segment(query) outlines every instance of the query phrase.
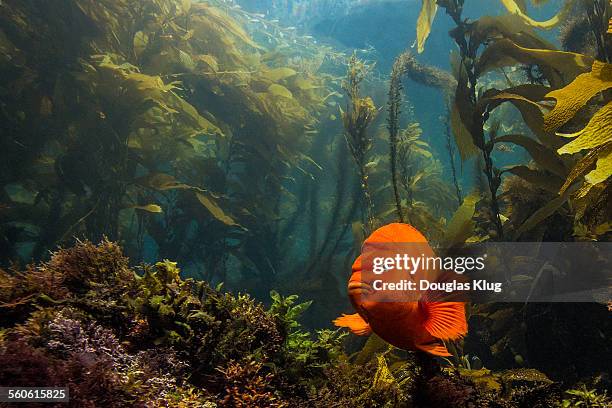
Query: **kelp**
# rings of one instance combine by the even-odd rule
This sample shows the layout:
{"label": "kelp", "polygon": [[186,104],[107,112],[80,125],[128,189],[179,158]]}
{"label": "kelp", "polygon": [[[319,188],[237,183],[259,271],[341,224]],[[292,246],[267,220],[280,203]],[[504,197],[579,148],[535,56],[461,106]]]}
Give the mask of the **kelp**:
{"label": "kelp", "polygon": [[[608,178],[608,149],[606,144],[609,140],[607,96],[610,82],[607,64],[584,54],[556,50],[553,45],[539,38],[532,29],[552,27],[560,22],[568,11],[582,7],[590,14],[589,5],[576,2],[566,2],[558,16],[541,25],[526,16],[524,3],[503,1],[512,15],[486,17],[467,23],[460,18],[464,3],[460,1],[436,2],[444,8],[458,26],[450,33],[459,46],[459,55],[453,57],[452,63],[457,85],[450,121],[458,148],[463,160],[468,159],[480,150],[484,160],[484,170],[489,185],[493,218],[496,222],[498,235],[502,230],[496,196],[503,174],[512,174],[552,194],[559,192],[559,197],[551,196],[549,204],[534,214],[514,231],[520,236],[559,210],[571,197],[566,191],[576,179],[596,166],[589,179],[601,183]],[[496,109],[505,103],[510,103],[517,108],[528,128],[536,137],[512,133],[497,135],[499,126],[486,124]],[[523,147],[533,159],[535,167],[520,165],[497,169],[493,164],[491,153],[498,143],[511,143]],[[531,74],[530,84],[514,84],[504,75],[510,86],[506,89],[482,88],[486,75],[491,75],[494,71],[524,63]],[[576,131],[577,118],[584,114],[586,104],[600,104],[600,109],[580,130]],[[596,154],[588,154],[583,161],[559,155],[578,152],[587,149],[597,149]],[[569,126],[574,132],[558,133],[574,140],[564,145],[563,140],[554,135],[564,126]],[[585,189],[574,190],[582,198],[588,194]],[[606,15],[607,11],[596,10],[596,16]],[[550,99],[556,99],[556,104],[551,108]],[[538,79],[532,72],[534,66],[537,70]]]}
{"label": "kelp", "polygon": [[349,61],[346,79],[343,83],[343,87],[348,97],[346,111],[341,110],[341,115],[344,126],[346,141],[359,172],[364,204],[364,223],[367,227],[366,235],[374,230],[373,206],[368,181],[368,154],[372,147],[372,138],[368,133],[368,128],[378,114],[378,110],[370,97],[362,97],[360,93],[360,87],[368,71],[368,66],[354,54]]}
{"label": "kelp", "polygon": [[575,139],[566,144],[557,151],[561,154],[574,153],[587,149],[590,149],[598,147],[612,140],[612,101],[601,107],[590,120],[585,128],[573,134],[560,134],[560,136]]}
{"label": "kelp", "polygon": [[[241,13],[226,8],[221,2],[194,3],[175,0],[147,0],[135,6],[123,1],[70,0],[54,7],[29,1],[8,3],[0,10],[1,32],[0,72],[7,81],[0,101],[11,109],[2,111],[2,186],[23,186],[35,199],[28,203],[16,202],[3,193],[0,201],[12,211],[1,213],[2,235],[15,234],[2,249],[1,262],[43,256],[47,250],[76,236],[97,239],[104,234],[128,243],[127,251],[137,259],[144,254],[144,240],[151,240],[161,255],[203,264],[205,273],[224,275],[222,265],[226,258],[210,255],[221,250],[229,236],[235,240],[228,251],[246,263],[249,258],[268,259],[252,237],[267,235],[272,243],[278,227],[278,201],[285,198],[283,178],[294,171],[320,171],[315,162],[305,154],[311,141],[311,131],[334,94],[328,85],[329,74],[319,74],[323,50],[307,44],[300,59],[285,50],[270,50],[252,37]],[[264,56],[276,51],[278,58],[269,61]],[[34,246],[32,254],[17,248]],[[66,29],[65,16],[70,16],[70,29]],[[261,227],[267,218],[272,229]],[[268,261],[256,267],[268,270]]]}
{"label": "kelp", "polygon": [[[541,22],[534,20],[524,13],[524,7],[520,7],[518,3],[514,0],[500,0],[503,5],[509,12],[518,16],[526,23],[530,26],[534,28],[550,30],[558,26],[568,15],[572,9],[574,1],[566,1],[559,12],[554,16],[548,20]],[[545,1],[537,1],[535,5],[541,5],[545,3]]]}
{"label": "kelp", "polygon": [[609,28],[610,20],[612,17],[612,6],[608,1],[602,0],[595,0],[589,1],[583,0],[582,2],[589,25],[590,31],[595,41],[596,49],[595,55],[597,59],[608,63],[612,63],[612,57],[610,49],[612,44],[612,40],[609,35]]}
{"label": "kelp", "polygon": [[520,146],[527,150],[538,166],[542,169],[550,172],[560,177],[565,177],[567,174],[567,170],[558,156],[551,150],[545,146],[539,143],[534,139],[524,135],[505,135],[495,138],[496,142],[501,143],[506,142],[510,142]]}
{"label": "kelp", "polygon": [[417,58],[411,53],[407,51],[398,56],[398,61],[401,57],[401,62],[400,64],[403,68],[403,75],[411,80],[426,86],[439,89],[446,95],[451,94],[456,86],[456,80],[450,73],[432,65],[425,64],[417,60]]}
{"label": "kelp", "polygon": [[553,131],[560,128],[572,118],[594,97],[600,93],[612,88],[612,64],[607,64],[600,61],[595,61],[590,72],[579,75],[568,85],[560,89],[549,92],[546,97],[555,99],[556,103],[552,110],[544,117],[544,130]]}
{"label": "kelp", "polygon": [[528,219],[524,221],[516,231],[516,235],[519,236],[531,230],[552,215],[566,203],[573,191],[567,189],[564,193],[552,199],[545,205],[532,214]]}
{"label": "kelp", "polygon": [[[423,52],[425,43],[431,31],[431,28],[439,5],[448,10],[450,8],[460,12],[463,6],[463,2],[457,4],[452,0],[423,0],[421,10],[416,24],[417,36],[416,44],[419,53]],[[531,28],[550,30],[556,27],[565,20],[573,8],[574,0],[566,1],[561,10],[554,16],[548,20],[540,22],[533,19],[526,14],[524,4],[513,0],[500,0],[501,4],[506,8],[509,13],[519,18],[522,23]]]}
{"label": "kelp", "polygon": [[563,178],[555,177],[548,172],[522,165],[516,165],[518,166],[513,166],[503,169],[503,173],[510,173],[519,177],[536,187],[556,194],[560,189],[563,183]]}
{"label": "kelp", "polygon": [[[580,54],[563,51],[544,49],[536,49],[522,46],[509,39],[502,39],[487,47],[478,60],[477,71],[480,76],[493,69],[518,63],[528,64],[532,63],[552,68],[563,75],[566,78],[572,78],[579,74],[587,71],[594,61],[591,57]],[[553,78],[549,78],[553,84],[556,82]]]}
{"label": "kelp", "polygon": [[558,133],[558,135],[572,140],[558,149],[558,154],[575,154],[587,150],[587,152],[574,166],[560,190],[560,194],[565,194],[565,191],[584,174],[586,183],[577,194],[579,199],[586,197],[592,187],[606,182],[612,174],[612,167],[610,154],[612,143],[612,103],[609,99],[609,93],[604,92],[612,87],[611,65],[598,61],[593,64],[592,72],[578,76],[575,80],[564,88],[547,94],[558,102],[545,119],[549,127],[553,130],[557,130],[573,119],[591,103],[602,104],[599,100],[603,97],[606,103],[598,109],[581,130],[570,134]]}
{"label": "kelp", "polygon": [[462,120],[460,114],[457,104],[454,101],[450,114],[450,122],[453,135],[454,135],[456,144],[462,160],[465,161],[478,154],[479,151],[473,142],[472,135]]}
{"label": "kelp", "polygon": [[[434,155],[433,150],[429,144],[424,140],[421,127],[418,123],[410,123],[404,128],[399,130],[396,146],[397,150],[397,171],[398,193],[401,208],[406,220],[420,230],[427,234],[430,239],[438,240],[442,234],[445,216],[453,211],[455,207],[451,185],[445,180],[441,163]],[[383,217],[387,214],[383,213]]]}
{"label": "kelp", "polygon": [[422,0],[422,7],[416,24],[417,30],[417,49],[419,53],[423,53],[424,49],[425,42],[429,35],[431,31],[431,27],[437,12],[438,5],[436,0]]}
{"label": "kelp", "polygon": [[602,149],[602,152],[598,154],[598,158],[596,164],[596,168],[587,174],[586,173],[585,180],[586,182],[592,185],[596,185],[605,181],[612,175],[612,143],[608,142]]}
{"label": "kelp", "polygon": [[403,89],[402,78],[406,71],[406,62],[410,56],[406,53],[402,53],[394,62],[391,74],[388,95],[387,109],[388,111],[387,128],[389,133],[390,168],[394,198],[398,217],[400,222],[404,222],[404,220],[398,183],[397,158],[397,150],[401,111],[401,104],[403,100],[402,93]]}
{"label": "kelp", "polygon": [[475,228],[475,222],[473,221],[476,205],[480,198],[480,194],[476,193],[472,193],[465,198],[446,226],[446,230],[442,244],[444,248],[451,248],[455,246],[460,245],[467,241],[471,237],[473,236]]}

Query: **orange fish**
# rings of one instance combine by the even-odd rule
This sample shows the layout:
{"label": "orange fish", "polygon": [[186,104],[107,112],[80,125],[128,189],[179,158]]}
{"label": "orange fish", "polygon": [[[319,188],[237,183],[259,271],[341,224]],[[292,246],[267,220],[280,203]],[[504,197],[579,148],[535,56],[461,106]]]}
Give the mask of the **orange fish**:
{"label": "orange fish", "polygon": [[[428,301],[428,293],[418,294],[418,301],[401,301],[383,302],[368,300],[368,295],[373,293],[372,282],[365,282],[371,274],[363,273],[361,254],[352,265],[352,273],[348,285],[348,295],[357,313],[350,315],[344,314],[332,322],[337,326],[349,328],[352,333],[359,335],[368,335],[373,332],[387,342],[399,348],[410,350],[419,350],[438,356],[451,356],[442,340],[458,339],[467,333],[467,326],[464,302]],[[425,237],[413,227],[407,224],[393,223],[376,230],[363,244],[382,243],[418,243],[433,255]],[[376,278],[384,281],[385,273]],[[422,254],[420,249],[418,254],[409,254],[416,257]]]}

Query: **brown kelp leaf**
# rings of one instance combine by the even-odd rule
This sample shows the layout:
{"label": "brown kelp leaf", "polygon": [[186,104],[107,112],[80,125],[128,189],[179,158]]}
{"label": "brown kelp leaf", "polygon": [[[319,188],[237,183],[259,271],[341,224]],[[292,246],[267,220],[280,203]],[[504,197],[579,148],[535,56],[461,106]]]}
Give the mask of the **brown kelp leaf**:
{"label": "brown kelp leaf", "polygon": [[554,98],[557,102],[555,106],[544,118],[544,128],[548,131],[553,131],[559,128],[569,121],[587,102],[602,91],[612,88],[612,64],[608,64],[598,61],[594,61],[591,72],[582,74],[578,76],[568,85],[561,89],[555,90],[546,95],[547,98]]}
{"label": "brown kelp leaf", "polygon": [[225,224],[229,226],[237,226],[239,225],[229,216],[225,213],[221,207],[217,204],[215,199],[210,194],[202,192],[196,192],[196,196],[198,200],[210,213],[213,217]]}
{"label": "brown kelp leaf", "polygon": [[573,78],[582,73],[586,72],[593,65],[594,58],[584,55],[570,52],[546,49],[538,49],[523,47],[518,45],[512,41],[507,39],[502,39],[489,46],[482,54],[477,65],[477,71],[480,76],[491,70],[518,63],[527,64],[535,64],[551,67],[563,74],[568,78]]}
{"label": "brown kelp leaf", "polygon": [[138,205],[127,207],[129,208],[136,209],[152,213],[162,213],[163,211],[161,207],[159,205],[155,204],[147,204],[149,205],[145,205],[139,206]]}
{"label": "brown kelp leaf", "polygon": [[309,78],[297,77],[292,79],[292,83],[293,87],[295,87],[303,91],[306,91],[315,89],[322,88],[322,86],[317,84],[311,79]]}
{"label": "brown kelp leaf", "polygon": [[496,95],[489,98],[493,100],[506,101],[521,101],[526,102],[539,109],[541,109],[540,105],[532,100],[522,95],[513,93],[508,91],[503,91]]}
{"label": "brown kelp leaf", "polygon": [[[121,74],[132,87],[136,91],[142,92],[143,94],[147,93],[150,97],[157,97],[162,93],[169,92],[176,89],[176,83],[172,82],[167,84],[158,76],[153,76],[134,72],[128,73],[122,70]],[[105,65],[100,64],[101,67]]]}
{"label": "brown kelp leaf", "polygon": [[219,65],[217,60],[214,56],[206,54],[201,54],[194,57],[196,61],[213,72],[217,72],[219,69]]}
{"label": "brown kelp leaf", "polygon": [[194,71],[196,67],[196,64],[191,56],[191,55],[184,51],[179,49],[177,49],[178,55],[178,61],[182,67],[186,70],[190,72]]}
{"label": "brown kelp leaf", "polygon": [[563,206],[575,189],[575,188],[568,189],[562,194],[556,197],[543,207],[539,209],[533,214],[517,229],[516,234],[517,237],[532,229],[551,216],[562,206]]}
{"label": "brown kelp leaf", "polygon": [[[548,20],[540,22],[533,19],[524,13],[525,7],[520,7],[516,0],[501,0],[501,2],[509,12],[518,16],[527,24],[532,27],[535,28],[548,30],[554,28],[565,19],[572,8],[574,1],[572,0],[566,1],[562,9],[554,16]],[[531,1],[539,6],[545,2],[540,0],[538,1]]]}
{"label": "brown kelp leaf", "polygon": [[277,84],[271,84],[268,89],[268,93],[274,96],[288,98],[290,99],[293,98],[293,94],[285,87],[281,85]]}
{"label": "brown kelp leaf", "polygon": [[183,99],[176,95],[176,100],[180,109],[192,122],[197,128],[192,132],[190,136],[197,136],[203,133],[214,136],[223,137],[225,136],[221,129],[215,125],[210,121],[202,116],[193,106]]}
{"label": "brown kelp leaf", "polygon": [[523,165],[520,165],[504,169],[504,171],[515,175],[523,179],[533,185],[537,187],[553,193],[557,193],[562,185],[563,181],[562,179],[536,169],[533,169]]}
{"label": "brown kelp leaf", "polygon": [[436,0],[421,0],[423,1],[421,10],[417,20],[417,47],[418,53],[422,53],[424,50],[424,45],[431,31],[431,27],[436,14],[438,8]]}
{"label": "brown kelp leaf", "polygon": [[295,76],[297,73],[296,71],[288,67],[281,67],[272,69],[262,72],[262,76],[267,79],[273,82],[277,82],[281,80]]}
{"label": "brown kelp leaf", "polygon": [[141,58],[140,57],[146,48],[149,42],[149,38],[147,34],[143,31],[139,31],[134,35],[133,42],[134,53],[137,58]]}
{"label": "brown kelp leaf", "polygon": [[519,111],[525,122],[530,129],[544,145],[557,148],[560,144],[558,139],[553,133],[544,131],[543,126],[544,120],[542,107],[537,102],[545,99],[545,95],[549,92],[550,88],[546,86],[533,84],[525,84],[509,88],[503,91],[492,90],[486,91],[481,100],[481,104],[487,104],[489,111],[493,109],[499,104],[507,101],[513,104]]}
{"label": "brown kelp leaf", "polygon": [[584,174],[587,170],[593,166],[600,156],[606,155],[609,150],[612,150],[612,142],[610,142],[592,150],[578,162],[570,172],[565,182],[561,188],[558,194],[563,194],[567,188],[573,184],[576,179]]}
{"label": "brown kelp leaf", "polygon": [[201,13],[205,15],[207,20],[217,28],[221,28],[226,32],[232,35],[247,45],[256,49],[262,50],[265,49],[252,40],[248,33],[233,19],[225,12],[218,8],[202,2],[192,4],[191,9],[198,13]]}
{"label": "brown kelp leaf", "polygon": [[585,128],[573,134],[558,134],[558,135],[575,139],[571,142],[565,145],[558,150],[558,154],[576,153],[584,149],[594,148],[609,142],[612,138],[612,100],[599,110],[591,119]]}
{"label": "brown kelp leaf", "polygon": [[540,168],[551,172],[564,179],[567,174],[567,170],[562,162],[553,150],[547,148],[528,136],[516,134],[498,136],[495,142],[508,142],[516,144],[524,148],[531,156]]}
{"label": "brown kelp leaf", "polygon": [[443,240],[445,248],[449,248],[464,243],[473,233],[475,225],[473,218],[475,211],[475,207],[480,198],[480,194],[476,193],[473,193],[466,197],[465,197],[461,206],[457,209],[447,226],[445,235]]}
{"label": "brown kelp leaf", "polygon": [[451,127],[462,161],[464,161],[476,155],[479,151],[475,145],[474,145],[472,136],[467,128],[464,124],[461,118],[458,107],[455,102],[451,111]]}
{"label": "brown kelp leaf", "polygon": [[163,191],[175,189],[191,189],[192,187],[186,184],[181,183],[172,176],[168,174],[164,173],[153,173],[137,180],[138,183],[147,187],[152,188],[156,190]]}
{"label": "brown kelp leaf", "polygon": [[181,0],[180,3],[181,3],[180,7],[180,11],[183,15],[184,14],[188,13],[191,8],[192,3],[191,0]]}
{"label": "brown kelp leaf", "polygon": [[520,45],[524,46],[528,46],[536,48],[547,48],[546,43],[532,32],[533,31],[519,16],[512,14],[495,16],[482,16],[473,24],[471,41],[475,43],[485,43],[487,39],[496,38],[506,38],[516,42]]}
{"label": "brown kelp leaf", "polygon": [[590,184],[595,185],[603,182],[607,180],[612,174],[612,144],[609,144],[608,148],[603,151],[598,157],[596,165],[596,168],[589,173],[585,176],[585,180]]}

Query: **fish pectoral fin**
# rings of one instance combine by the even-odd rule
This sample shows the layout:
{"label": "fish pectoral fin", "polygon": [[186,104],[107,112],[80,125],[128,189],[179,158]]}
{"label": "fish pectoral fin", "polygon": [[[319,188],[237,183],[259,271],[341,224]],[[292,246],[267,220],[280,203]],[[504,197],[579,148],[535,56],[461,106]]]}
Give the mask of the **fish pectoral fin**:
{"label": "fish pectoral fin", "polygon": [[433,341],[435,342],[416,344],[416,348],[420,350],[436,356],[446,357],[451,356],[447,349],[443,343],[439,341]]}
{"label": "fish pectoral fin", "polygon": [[461,302],[421,302],[419,305],[422,311],[425,315],[423,326],[433,337],[445,340],[453,340],[464,336],[467,332],[467,323],[465,313],[465,304]]}
{"label": "fish pectoral fin", "polygon": [[364,336],[368,335],[372,333],[370,326],[359,314],[354,314],[348,315],[344,314],[333,321],[334,325],[340,327],[346,327],[353,333],[357,335]]}

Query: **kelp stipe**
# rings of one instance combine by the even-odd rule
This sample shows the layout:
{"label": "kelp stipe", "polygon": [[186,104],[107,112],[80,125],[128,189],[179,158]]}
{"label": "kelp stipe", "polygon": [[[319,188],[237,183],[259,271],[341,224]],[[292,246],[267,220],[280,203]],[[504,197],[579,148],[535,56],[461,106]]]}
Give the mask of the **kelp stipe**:
{"label": "kelp stipe", "polygon": [[345,137],[358,170],[364,201],[364,224],[366,228],[366,233],[373,230],[375,226],[374,209],[369,188],[367,161],[369,152],[372,147],[372,137],[368,133],[368,128],[378,114],[378,110],[370,97],[361,97],[360,87],[368,71],[368,66],[354,54],[348,62],[347,76],[343,86],[348,98],[346,111],[340,111],[345,130]]}

